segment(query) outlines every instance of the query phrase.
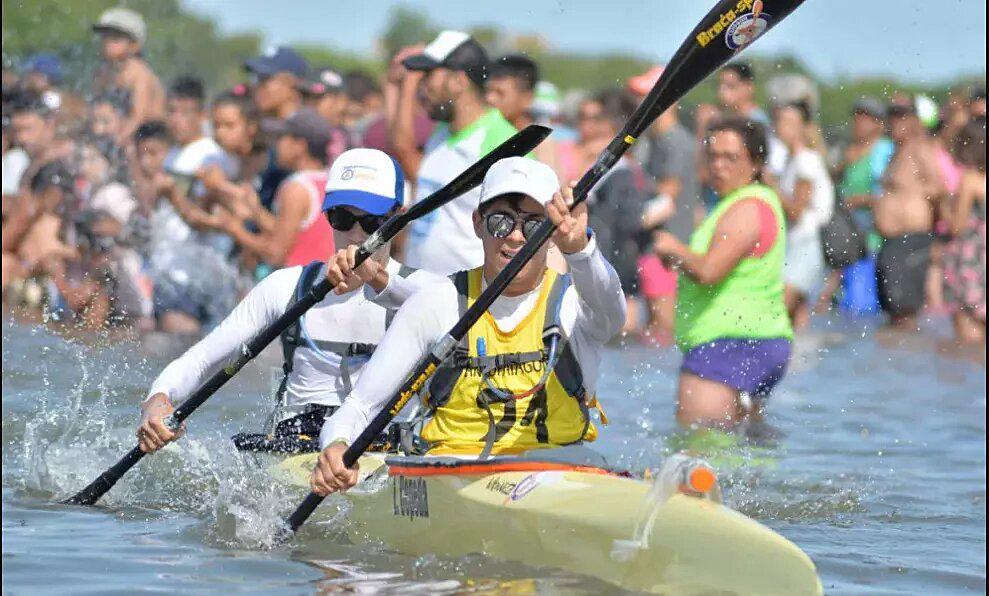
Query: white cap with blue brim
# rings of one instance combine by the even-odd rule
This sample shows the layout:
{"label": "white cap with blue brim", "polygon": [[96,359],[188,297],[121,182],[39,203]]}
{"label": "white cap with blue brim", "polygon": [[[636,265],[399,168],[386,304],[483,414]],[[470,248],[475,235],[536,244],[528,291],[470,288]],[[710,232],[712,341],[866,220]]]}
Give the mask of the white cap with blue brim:
{"label": "white cap with blue brim", "polygon": [[373,215],[384,215],[404,204],[404,176],[400,167],[395,160],[380,150],[365,148],[356,148],[344,152],[335,160],[331,166],[325,192],[323,211],[339,206],[351,206]]}

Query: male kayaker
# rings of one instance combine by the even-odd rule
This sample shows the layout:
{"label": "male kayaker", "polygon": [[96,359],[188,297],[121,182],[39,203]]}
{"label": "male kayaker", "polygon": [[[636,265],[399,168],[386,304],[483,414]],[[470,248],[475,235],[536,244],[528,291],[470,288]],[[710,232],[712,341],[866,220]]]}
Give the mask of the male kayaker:
{"label": "male kayaker", "polygon": [[542,247],[470,331],[456,353],[433,375],[424,399],[433,416],[422,431],[422,438],[430,444],[429,454],[516,454],[531,450],[594,440],[597,433],[587,409],[596,405],[595,394],[603,345],[621,330],[627,310],[618,277],[587,230],[587,209],[583,203],[571,212],[572,188],[560,190],[557,177],[549,166],[526,158],[508,158],[495,163],[484,178],[479,205],[472,218],[474,231],[483,244],[483,266],[454,274],[449,280],[419,291],[404,304],[344,405],[327,419],[319,438],[323,450],[312,476],[312,490],[323,495],[352,487],[357,481],[357,470],[344,467],[341,456],[350,442],[364,429],[415,366],[455,322],[547,217],[558,227],[552,239],[565,257],[571,274],[561,275],[547,267],[547,245]]}
{"label": "male kayaker", "polygon": [[336,264],[353,258],[353,250],[403,204],[404,176],[395,161],[381,151],[363,148],[346,151],[331,165],[323,208],[341,251],[327,266],[319,262],[277,270],[260,282],[216,329],[165,368],[153,384],[143,405],[138,437],[143,452],[156,451],[182,434],[168,429],[162,419],[172,412],[175,398],[184,398],[220,366],[236,355],[239,347],[282,315],[293,302],[305,293],[324,274],[337,285],[334,291],[306,313],[298,323],[281,336],[285,358],[278,398],[285,414],[296,414],[278,423],[274,433],[275,439],[304,435],[316,436],[326,414],[340,405],[383,333],[395,310],[421,285],[443,280],[425,272],[409,270],[389,257],[389,246],[382,247],[359,271],[360,279]]}

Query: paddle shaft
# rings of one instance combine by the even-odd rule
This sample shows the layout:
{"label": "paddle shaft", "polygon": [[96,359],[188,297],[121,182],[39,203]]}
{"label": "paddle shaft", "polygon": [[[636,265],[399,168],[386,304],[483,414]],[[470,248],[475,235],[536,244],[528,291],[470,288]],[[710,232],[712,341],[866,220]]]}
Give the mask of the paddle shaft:
{"label": "paddle shaft", "polygon": [[[410,222],[430,212],[479,185],[488,169],[497,161],[506,157],[524,155],[534,149],[552,130],[539,125],[530,125],[507,140],[459,175],[447,185],[408,209],[391,217],[360,246],[355,255],[355,269],[393,238]],[[173,430],[178,429],[187,418],[259,353],[312,307],[323,300],[335,285],[324,277],[308,291],[281,316],[241,347],[241,352],[236,360],[215,373],[175,409],[165,423]],[[78,493],[62,502],[68,504],[91,505],[106,493],[124,474],[141,460],[145,453],[136,447]]]}
{"label": "paddle shaft", "polygon": [[[657,82],[629,118],[622,130],[599,155],[595,163],[581,178],[574,189],[574,207],[586,199],[591,189],[616,163],[654,119],[745,46],[793,11],[804,0],[758,0],[756,10],[752,12],[753,3],[746,0],[722,0],[705,16],[679,48]],[[343,463],[350,468],[405,405],[422,387],[436,368],[452,351],[469,330],[553,234],[555,226],[547,219],[537,229],[535,233],[481,294],[450,331],[419,364],[399,390],[343,454]],[[730,14],[732,24],[748,17],[755,23],[761,18],[766,25],[743,45],[734,47],[729,43],[730,25],[723,41],[720,36],[725,27],[717,28]],[[287,526],[293,531],[297,530],[325,498],[311,492],[287,520]]]}

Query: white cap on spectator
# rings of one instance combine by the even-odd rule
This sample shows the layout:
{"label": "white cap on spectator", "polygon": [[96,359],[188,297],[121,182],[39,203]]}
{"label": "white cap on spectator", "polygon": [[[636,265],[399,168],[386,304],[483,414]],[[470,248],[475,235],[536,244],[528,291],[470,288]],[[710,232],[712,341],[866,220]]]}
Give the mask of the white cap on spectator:
{"label": "white cap on spectator", "polygon": [[560,189],[558,177],[551,167],[535,160],[523,157],[511,157],[497,161],[488,171],[483,180],[479,205],[507,194],[522,194],[532,198],[544,206],[548,204]]}
{"label": "white cap on spectator", "polygon": [[114,182],[101,187],[89,200],[89,205],[91,209],[105,212],[123,225],[128,222],[138,205],[136,200],[128,187],[120,183]]}
{"label": "white cap on spectator", "polygon": [[142,45],[146,42],[146,25],[142,16],[138,13],[126,8],[118,7],[105,10],[100,16],[97,22],[92,29],[97,32],[106,31],[116,31],[127,35]]}
{"label": "white cap on spectator", "polygon": [[465,32],[447,30],[441,32],[436,39],[426,46],[421,54],[412,55],[404,59],[401,63],[408,69],[418,71],[429,71],[440,67],[463,72],[477,84],[484,85],[487,76],[488,58],[482,45]]}

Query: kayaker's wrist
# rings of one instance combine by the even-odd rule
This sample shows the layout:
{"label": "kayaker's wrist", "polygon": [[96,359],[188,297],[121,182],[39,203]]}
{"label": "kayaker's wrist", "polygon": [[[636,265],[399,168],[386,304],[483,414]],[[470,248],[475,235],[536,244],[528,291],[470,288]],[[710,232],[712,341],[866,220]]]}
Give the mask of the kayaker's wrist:
{"label": "kayaker's wrist", "polygon": [[386,291],[390,282],[390,277],[386,268],[381,266],[367,282],[367,285],[371,288],[376,295],[380,295]]}
{"label": "kayaker's wrist", "polygon": [[174,410],[173,406],[167,394],[163,393],[154,393],[144,400],[141,405],[142,414],[148,415],[147,414],[161,410]]}
{"label": "kayaker's wrist", "polygon": [[590,259],[597,249],[596,236],[592,233],[589,232],[587,242],[582,249],[576,252],[570,253],[561,252],[563,255],[565,260],[569,262],[586,260]]}
{"label": "kayaker's wrist", "polygon": [[349,442],[347,439],[340,437],[331,440],[323,445],[322,449],[324,451],[336,446],[340,446],[344,449],[349,448]]}

